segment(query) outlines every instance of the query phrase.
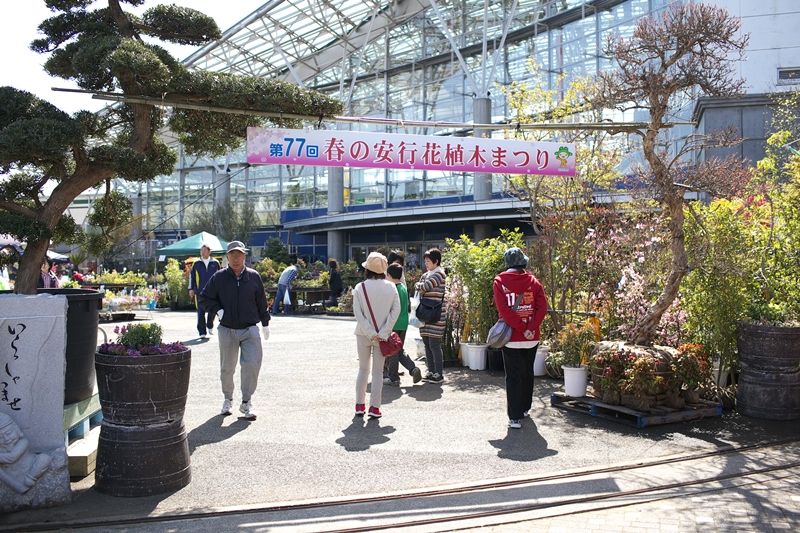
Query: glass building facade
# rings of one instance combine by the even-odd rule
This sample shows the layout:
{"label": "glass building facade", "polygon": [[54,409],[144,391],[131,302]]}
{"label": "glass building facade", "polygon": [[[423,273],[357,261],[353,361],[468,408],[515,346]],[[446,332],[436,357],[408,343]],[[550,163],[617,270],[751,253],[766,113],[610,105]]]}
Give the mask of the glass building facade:
{"label": "glass building facade", "polygon": [[[405,0],[401,2],[373,0],[325,0],[318,2],[297,3],[274,1],[265,4],[224,33],[223,39],[198,50],[184,62],[190,68],[282,79],[333,95],[345,102],[347,116],[464,123],[474,121],[474,98],[489,98],[492,123],[515,122],[501,88],[515,82],[533,82],[529,61],[535,60],[549,89],[565,90],[562,74],[585,77],[613,67],[602,54],[602,45],[610,34],[631,35],[634,24],[640,17],[661,12],[672,0]],[[329,167],[246,166],[244,148],[216,161],[181,154],[178,170],[143,186],[118,181],[116,189],[140,196],[147,229],[157,228],[165,242],[179,237],[188,217],[198,209],[209,209],[224,195],[234,203],[255,202],[259,227],[250,244],[258,248],[270,236],[279,236],[304,255],[325,258],[331,230],[343,232],[344,251],[335,250],[340,259],[358,256],[384,243],[412,250],[443,244],[444,238],[472,233],[472,222],[490,224],[495,232],[503,226],[521,227],[519,207],[511,197],[503,194],[503,176],[492,177],[491,208],[476,216],[475,177],[470,173],[369,169],[344,170],[342,212],[329,213]],[[326,122],[324,127],[365,131],[380,131],[427,135],[473,135],[472,129]],[[642,116],[623,116],[617,120],[644,120]]]}

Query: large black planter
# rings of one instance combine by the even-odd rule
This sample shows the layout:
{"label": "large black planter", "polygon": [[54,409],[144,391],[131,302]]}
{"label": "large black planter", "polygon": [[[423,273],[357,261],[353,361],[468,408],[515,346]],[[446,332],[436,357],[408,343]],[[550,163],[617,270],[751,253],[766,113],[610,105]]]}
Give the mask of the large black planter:
{"label": "large black planter", "polygon": [[187,439],[183,419],[168,423],[139,426],[127,426],[108,423],[103,420],[98,445],[95,479],[95,487],[99,492],[119,497],[138,497],[175,491],[187,485],[191,480],[190,458]]}
{"label": "large black planter", "polygon": [[797,372],[800,367],[800,327],[776,327],[740,322],[737,326],[737,343],[740,362],[743,369],[751,369],[756,371],[782,373]]}
{"label": "large black planter", "polygon": [[[97,339],[99,320],[99,313],[102,307],[103,293],[96,290],[67,288],[63,289],[49,289],[39,288],[38,294],[65,295],[68,303],[67,316],[66,371],[65,378],[64,405],[80,402],[89,398],[94,394],[95,380],[94,354],[97,347]],[[2,291],[9,295],[13,291]]]}
{"label": "large black planter", "polygon": [[744,415],[759,418],[775,420],[795,420],[800,419],[800,372],[788,373],[772,373],[756,371],[751,369],[743,369],[740,374],[736,394],[736,410]]}
{"label": "large black planter", "polygon": [[140,356],[120,356],[97,353],[95,357],[100,401],[104,419],[101,426],[95,475],[95,489],[106,494],[123,497],[136,497],[175,491],[187,485],[191,480],[190,458],[187,439],[183,420],[190,376],[191,350],[172,354]]}
{"label": "large black planter", "polygon": [[759,418],[778,420],[793,420],[800,419],[800,327],[776,327],[740,322],[737,326],[737,343],[741,367],[736,394],[736,409],[743,415]]}
{"label": "large black planter", "polygon": [[114,424],[127,425],[143,425],[170,422],[183,419],[189,384],[191,357],[191,349],[186,351],[173,354],[138,356],[124,356],[95,353],[95,363],[100,401],[104,420]]}

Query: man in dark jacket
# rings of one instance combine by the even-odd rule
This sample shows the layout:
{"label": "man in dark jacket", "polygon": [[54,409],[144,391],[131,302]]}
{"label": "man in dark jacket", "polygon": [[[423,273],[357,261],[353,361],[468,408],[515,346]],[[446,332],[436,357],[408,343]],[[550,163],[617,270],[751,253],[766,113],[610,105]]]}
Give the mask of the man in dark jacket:
{"label": "man in dark jacket", "polygon": [[219,262],[211,256],[211,251],[209,245],[205,243],[200,248],[201,259],[195,261],[192,266],[190,274],[189,285],[189,291],[190,297],[195,298],[195,303],[197,310],[197,326],[198,332],[201,338],[207,338],[208,335],[213,334],[214,317],[214,313],[207,313],[202,307],[197,304],[197,297],[213,275],[221,268]]}
{"label": "man in dark jacket", "polygon": [[246,249],[241,241],[231,241],[227,248],[228,267],[214,274],[199,295],[198,302],[207,312],[216,314],[219,319],[218,335],[221,360],[221,380],[224,399],[221,415],[230,415],[232,411],[234,384],[233,378],[238,358],[241,366],[241,385],[242,401],[240,410],[248,420],[256,420],[256,413],[250,399],[255,392],[263,356],[263,351],[258,326],[260,322],[263,339],[268,340],[270,332],[268,326],[270,318],[268,303],[262,280],[256,271],[245,266]]}

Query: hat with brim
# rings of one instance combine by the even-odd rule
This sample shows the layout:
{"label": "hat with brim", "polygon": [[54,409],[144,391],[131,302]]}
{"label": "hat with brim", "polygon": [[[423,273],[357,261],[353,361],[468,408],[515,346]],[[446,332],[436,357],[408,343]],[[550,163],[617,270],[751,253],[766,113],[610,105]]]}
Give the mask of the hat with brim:
{"label": "hat with brim", "polygon": [[508,249],[505,253],[504,257],[506,268],[511,268],[518,267],[523,268],[527,266],[529,259],[520,248],[516,247]]}
{"label": "hat with brim", "polygon": [[386,270],[388,266],[388,262],[385,256],[378,252],[371,252],[366,261],[361,264],[366,269],[378,274],[385,274]]}
{"label": "hat with brim", "polygon": [[247,250],[243,242],[239,241],[230,241],[227,246],[226,253],[230,253],[235,251],[239,251],[246,254]]}

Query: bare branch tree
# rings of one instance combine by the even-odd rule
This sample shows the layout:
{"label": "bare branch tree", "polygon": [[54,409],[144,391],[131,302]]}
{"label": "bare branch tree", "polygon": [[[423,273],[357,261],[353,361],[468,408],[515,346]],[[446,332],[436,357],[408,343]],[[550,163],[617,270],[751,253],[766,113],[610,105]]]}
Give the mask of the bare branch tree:
{"label": "bare branch tree", "polygon": [[659,17],[644,17],[638,22],[631,37],[610,36],[604,48],[604,53],[615,61],[618,69],[598,75],[599,86],[595,101],[597,107],[623,112],[633,110],[645,111],[649,117],[649,127],[636,133],[646,166],[639,177],[647,186],[647,192],[660,203],[667,217],[670,237],[671,267],[660,296],[649,308],[645,317],[629,336],[629,341],[638,344],[651,344],[662,315],[677,297],[681,281],[688,271],[684,229],[684,195],[687,187],[705,191],[719,197],[739,191],[750,175],[743,161],[709,159],[699,165],[692,165],[688,156],[699,149],[735,142],[730,131],[707,137],[692,135],[679,144],[666,136],[664,124],[681,109],[681,100],[700,96],[732,98],[742,95],[744,80],[735,77],[734,62],[743,60],[749,36],[739,34],[742,22],[722,9],[709,4],[671,4]]}

